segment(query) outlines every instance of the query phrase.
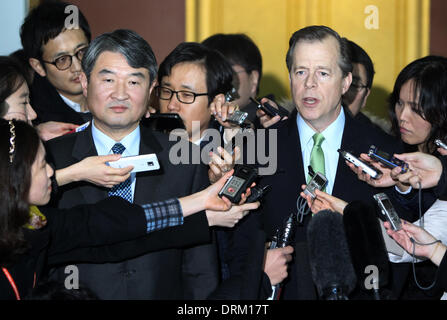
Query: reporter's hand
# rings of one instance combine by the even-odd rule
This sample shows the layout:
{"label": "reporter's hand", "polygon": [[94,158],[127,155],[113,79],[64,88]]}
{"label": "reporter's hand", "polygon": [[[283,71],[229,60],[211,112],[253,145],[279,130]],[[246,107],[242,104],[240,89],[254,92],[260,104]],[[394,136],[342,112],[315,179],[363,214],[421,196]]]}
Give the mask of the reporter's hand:
{"label": "reporter's hand", "polygon": [[210,168],[208,172],[209,179],[211,183],[213,183],[220,179],[225,173],[234,168],[235,163],[240,157],[240,151],[239,147],[235,147],[233,155],[232,155],[223,148],[219,146],[217,150],[220,154],[210,153],[210,161],[209,166]]}
{"label": "reporter's hand", "polygon": [[438,149],[437,147],[437,150],[441,155],[446,156],[447,154],[447,150],[443,148],[439,147]]}
{"label": "reporter's hand", "polygon": [[373,166],[382,172],[382,176],[378,179],[372,179],[370,175],[364,172],[361,167],[357,167],[353,164],[347,161],[345,162],[353,172],[357,174],[359,180],[363,181],[374,187],[388,187],[392,186],[396,184],[396,180],[392,179],[391,172],[392,170],[383,166],[377,162],[372,160],[367,154],[360,154],[360,159],[365,162]]}
{"label": "reporter's hand", "polygon": [[[402,229],[398,231],[393,231],[389,222],[384,222],[384,226],[387,232],[401,247],[405,249],[408,253],[413,254],[413,249],[415,255],[420,257],[424,257],[431,258],[434,263],[438,265],[443,256],[445,252],[445,245],[435,243],[431,245],[420,245],[415,243],[410,239],[412,238],[418,242],[424,244],[432,243],[437,240],[429,233],[425,230],[402,219]],[[437,246],[441,246],[441,248],[437,248]]]}
{"label": "reporter's hand", "polygon": [[102,187],[110,188],[124,181],[130,177],[130,172],[133,168],[133,166],[129,166],[124,168],[112,168],[105,163],[115,161],[121,158],[121,154],[113,154],[109,155],[88,157],[73,165],[63,169],[56,171],[56,179],[59,185],[63,185],[75,181],[86,181]]}
{"label": "reporter's hand", "polygon": [[38,131],[40,138],[44,141],[46,141],[57,137],[66,134],[75,129],[79,126],[77,125],[69,123],[68,123],[52,121],[48,121],[40,124],[36,126],[37,131]]}
{"label": "reporter's hand", "polygon": [[[264,112],[263,110],[259,109],[258,109],[256,113],[257,117],[258,117],[261,124],[264,128],[267,128],[282,120],[285,120],[289,117],[286,116],[282,118],[278,115],[274,117],[271,117]],[[268,103],[272,106],[277,109],[279,109],[276,103],[271,100],[267,98],[262,98],[260,102],[262,103],[260,104]]]}
{"label": "reporter's hand", "polygon": [[151,114],[151,113],[155,113],[158,111],[153,107],[149,106],[147,109],[145,116],[145,118],[149,118]]}
{"label": "reporter's hand", "polygon": [[268,276],[270,280],[271,285],[275,285],[281,283],[288,276],[287,267],[288,269],[288,264],[292,259],[292,254],[294,250],[292,246],[287,246],[283,248],[268,249],[266,254],[264,266],[264,271]]}
{"label": "reporter's hand", "polygon": [[418,152],[413,153],[399,154],[394,155],[395,157],[408,163],[410,170],[406,173],[399,175],[398,179],[403,183],[411,184],[415,188],[419,188],[418,182],[420,182],[422,188],[430,188],[436,186],[438,183],[442,173],[442,164],[440,160],[434,156],[424,153]]}
{"label": "reporter's hand", "polygon": [[239,128],[238,124],[231,123],[227,121],[228,117],[234,113],[234,111],[239,110],[239,106],[232,102],[226,102],[223,95],[219,95],[210,103],[210,110],[214,116],[217,121],[225,128]]}
{"label": "reporter's hand", "polygon": [[[317,213],[322,210],[329,210],[343,214],[344,209],[348,203],[340,199],[317,189],[315,189],[316,196],[313,200],[311,196],[306,195],[301,191],[300,196],[307,200],[308,205],[311,210],[313,214]],[[306,187],[306,185],[302,185],[303,191]]]}
{"label": "reporter's hand", "polygon": [[253,203],[248,203],[240,205],[233,205],[230,209],[226,211],[222,211],[206,210],[206,214],[208,219],[209,225],[210,226],[234,227],[239,221],[248,214],[250,210],[254,210],[258,208],[260,204],[258,201]]}

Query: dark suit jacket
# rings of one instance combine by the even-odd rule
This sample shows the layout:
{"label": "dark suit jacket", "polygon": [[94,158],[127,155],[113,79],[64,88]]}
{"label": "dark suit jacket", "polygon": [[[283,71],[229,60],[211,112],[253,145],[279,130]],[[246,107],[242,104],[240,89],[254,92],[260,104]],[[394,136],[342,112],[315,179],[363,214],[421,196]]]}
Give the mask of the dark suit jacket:
{"label": "dark suit jacket", "polygon": [[[79,264],[80,280],[91,288],[101,299],[203,299],[217,286],[218,276],[215,245],[209,244],[185,249],[170,249],[151,253],[118,263],[110,264]],[[155,132],[141,125],[141,133],[140,154],[156,153],[161,167],[159,171],[143,172],[137,174],[134,198],[134,202],[139,204],[192,194],[207,185],[207,174],[201,170],[200,166],[192,164],[173,165],[169,158],[170,147],[175,143],[168,140],[168,136],[159,132]],[[84,131],[54,139],[48,143],[48,152],[51,160],[55,165],[56,169],[65,167],[89,156],[97,155],[90,127]],[[60,196],[52,205],[56,205],[61,208],[67,208],[80,203],[91,203],[107,197],[107,190],[85,182],[81,182],[62,187],[59,192]],[[61,271],[60,276],[65,277]]]}
{"label": "dark suit jacket", "polygon": [[[181,241],[190,244],[196,241],[206,241],[209,237],[208,226],[204,214],[198,214],[185,218],[184,225],[166,229],[147,234],[145,214],[141,207],[130,203],[118,197],[111,197],[94,204],[77,206],[66,210],[47,208],[43,210],[48,222],[46,226],[37,230],[23,229],[24,235],[29,247],[27,251],[11,261],[2,261],[2,266],[5,265],[13,278],[21,297],[25,297],[33,286],[33,282],[39,283],[40,279],[45,277],[44,270],[46,266],[64,262],[68,263],[74,261],[103,262],[118,261],[132,256],[133,251],[139,248],[143,252],[162,249],[175,245],[182,245],[175,236],[173,232],[182,234]],[[11,285],[3,274],[0,274],[0,299],[16,299]]]}
{"label": "dark suit jacket", "polygon": [[36,125],[44,122],[53,121],[71,123],[80,125],[90,120],[92,114],[88,113],[78,113],[66,104],[54,87],[47,79],[35,74],[34,80],[30,88],[30,96],[31,104],[36,112],[37,118],[34,122]]}
{"label": "dark suit jacket", "polygon": [[[296,120],[297,110],[291,113],[290,119],[280,122],[271,129],[277,129],[277,169],[274,175],[264,176],[259,185],[270,185],[271,189],[263,198],[260,212],[249,215],[247,220],[254,219],[262,219],[258,224],[262,226],[270,239],[275,234],[277,229],[282,227],[284,222],[292,212],[297,212],[297,199],[301,191],[301,185],[306,184],[304,173],[302,154]],[[298,227],[295,237],[295,247],[294,260],[290,263],[289,276],[285,282],[282,292],[283,299],[316,299],[317,297],[311,275],[306,244],[306,234],[307,226],[311,218],[310,214],[304,217],[303,225]],[[390,136],[356,121],[345,112],[346,120],[340,149],[350,151],[356,155],[367,152],[372,143],[387,152],[394,152],[400,148],[400,144]],[[348,202],[355,200],[364,200],[368,202],[372,202],[372,195],[380,191],[359,180],[346,164],[343,158],[339,157],[336,176],[332,194]],[[250,250],[249,234],[253,232],[252,228],[243,226],[256,225],[256,223],[245,222],[234,232],[235,238],[232,243],[237,247],[233,250],[233,255],[241,257]]]}

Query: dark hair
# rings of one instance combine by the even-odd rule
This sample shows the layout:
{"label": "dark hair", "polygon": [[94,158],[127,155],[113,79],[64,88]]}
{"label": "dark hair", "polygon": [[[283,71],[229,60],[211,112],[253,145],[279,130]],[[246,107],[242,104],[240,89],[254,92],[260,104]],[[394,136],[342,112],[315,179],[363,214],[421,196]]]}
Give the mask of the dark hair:
{"label": "dark hair", "polygon": [[[247,73],[251,73],[253,71],[258,71],[259,75],[259,80],[262,76],[262,57],[259,49],[250,37],[244,34],[224,34],[221,33],[210,36],[201,43],[210,48],[219,51],[228,60],[230,64],[235,65],[235,64],[240,65],[244,68]],[[259,91],[260,80],[258,82],[257,90]]]}
{"label": "dark hair", "polygon": [[[42,59],[42,48],[50,40],[55,38],[61,33],[66,30],[65,23],[67,18],[71,12],[65,13],[66,7],[72,4],[57,1],[59,2],[46,2],[36,7],[29,13],[21,27],[20,35],[23,48],[27,57],[30,58]],[[86,19],[79,9],[79,27],[84,33],[89,43],[91,39],[91,33],[90,28]]]}
{"label": "dark hair", "polygon": [[346,39],[348,45],[351,61],[351,63],[357,63],[363,65],[365,69],[367,82],[366,84],[369,89],[371,89],[375,72],[373,63],[367,52],[354,42],[348,39]]}
{"label": "dark hair", "polygon": [[9,108],[9,107],[5,100],[15,92],[19,89],[26,80],[25,73],[21,66],[14,58],[6,56],[0,56],[0,117],[4,117]]}
{"label": "dark hair", "polygon": [[151,47],[142,37],[132,30],[120,29],[109,33],[104,33],[93,40],[89,46],[82,60],[82,68],[88,79],[100,54],[107,51],[121,54],[125,57],[128,64],[133,68],[146,68],[149,72],[151,84],[155,80],[157,72],[157,63],[156,58]]}
{"label": "dark hair", "polygon": [[[395,112],[395,106],[400,98],[400,92],[403,85],[410,80],[414,80],[414,100],[417,104],[417,110],[413,110],[431,124],[431,130],[428,137],[426,146],[428,152],[433,153],[436,148],[434,144],[435,139],[445,140],[447,136],[447,58],[439,56],[429,56],[415,60],[408,65],[399,73],[395,82],[393,90],[389,98],[389,111],[392,123],[392,127],[393,133],[400,138],[399,124]],[[419,97],[416,101],[416,99],[419,93]]]}
{"label": "dark hair", "polygon": [[341,38],[337,32],[330,28],[326,26],[308,26],[297,31],[292,35],[289,41],[289,47],[288,51],[286,55],[286,61],[287,67],[290,73],[292,67],[294,56],[293,58],[293,53],[296,45],[300,42],[306,41],[307,42],[323,41],[326,38],[331,36],[335,38],[338,43],[339,47],[339,55],[338,64],[342,71],[343,77],[347,76],[349,72],[352,72],[352,65],[350,59],[348,48],[347,44],[345,39]]}
{"label": "dark hair", "polygon": [[158,81],[161,85],[161,81],[164,76],[169,76],[173,67],[179,63],[188,62],[200,63],[204,67],[206,74],[206,81],[209,104],[217,94],[225,94],[231,91],[232,87],[233,71],[229,63],[222,54],[215,50],[209,48],[202,44],[193,42],[183,42],[176,47],[163,61],[160,66],[158,76]]}
{"label": "dark hair", "polygon": [[28,202],[31,183],[31,169],[36,157],[38,151],[40,140],[36,130],[31,126],[25,122],[21,121],[11,120],[15,127],[15,144],[14,157],[12,163],[10,163],[9,153],[10,149],[11,127],[8,120],[0,119],[0,179],[2,182],[0,185],[0,202],[3,204],[0,207],[0,264],[4,265],[11,261],[19,254],[23,253],[27,248],[22,229],[23,225],[29,221],[29,204]]}

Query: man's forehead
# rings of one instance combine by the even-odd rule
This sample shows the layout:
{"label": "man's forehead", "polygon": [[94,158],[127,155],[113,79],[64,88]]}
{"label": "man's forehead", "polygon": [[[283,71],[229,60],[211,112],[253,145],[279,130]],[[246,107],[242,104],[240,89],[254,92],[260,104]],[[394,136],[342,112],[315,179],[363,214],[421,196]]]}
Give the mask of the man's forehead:
{"label": "man's forehead", "polygon": [[[296,43],[293,52],[294,56],[300,55],[301,53],[310,51],[312,54],[309,56],[312,58],[318,58],[317,51],[327,57],[331,58],[335,58],[335,60],[338,60],[340,54],[340,50],[338,42],[333,36],[328,36],[320,40],[301,40]],[[315,54],[312,53],[315,52]]]}
{"label": "man's forehead", "polygon": [[101,52],[96,60],[93,70],[93,72],[103,72],[106,70],[111,72],[116,73],[120,72],[129,74],[136,73],[141,73],[145,76],[149,76],[149,71],[143,67],[139,68],[135,68],[130,66],[126,58],[121,52],[105,51]]}
{"label": "man's forehead", "polygon": [[83,30],[79,29],[68,30],[64,29],[64,30],[60,32],[57,36],[53,38],[48,40],[42,47],[42,54],[50,54],[52,55],[57,54],[60,52],[70,52],[77,48],[88,44],[88,40]]}

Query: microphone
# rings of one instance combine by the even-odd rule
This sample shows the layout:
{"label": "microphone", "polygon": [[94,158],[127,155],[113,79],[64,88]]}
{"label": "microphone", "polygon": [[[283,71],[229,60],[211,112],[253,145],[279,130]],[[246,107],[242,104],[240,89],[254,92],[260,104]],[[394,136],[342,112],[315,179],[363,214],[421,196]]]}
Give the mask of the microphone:
{"label": "microphone", "polygon": [[349,249],[351,255],[354,268],[359,281],[360,294],[366,295],[380,301],[380,295],[379,288],[383,288],[388,284],[389,274],[390,272],[387,252],[384,241],[378,218],[373,207],[357,200],[349,204],[344,210],[343,221]]}
{"label": "microphone", "polygon": [[[292,244],[296,230],[297,226],[296,218],[296,214],[292,213],[288,217],[284,224],[282,229],[277,229],[276,235],[273,238],[269,249],[282,248]],[[281,293],[282,282],[272,287],[272,295],[266,300],[279,300]]]}
{"label": "microphone", "polygon": [[356,285],[356,277],[354,269],[351,263],[351,259],[345,234],[342,215],[338,213],[328,210],[323,210],[312,216],[308,225],[307,232],[308,245],[310,266],[313,280],[317,288],[318,293],[320,297],[325,300],[348,300],[348,296],[352,292]]}

